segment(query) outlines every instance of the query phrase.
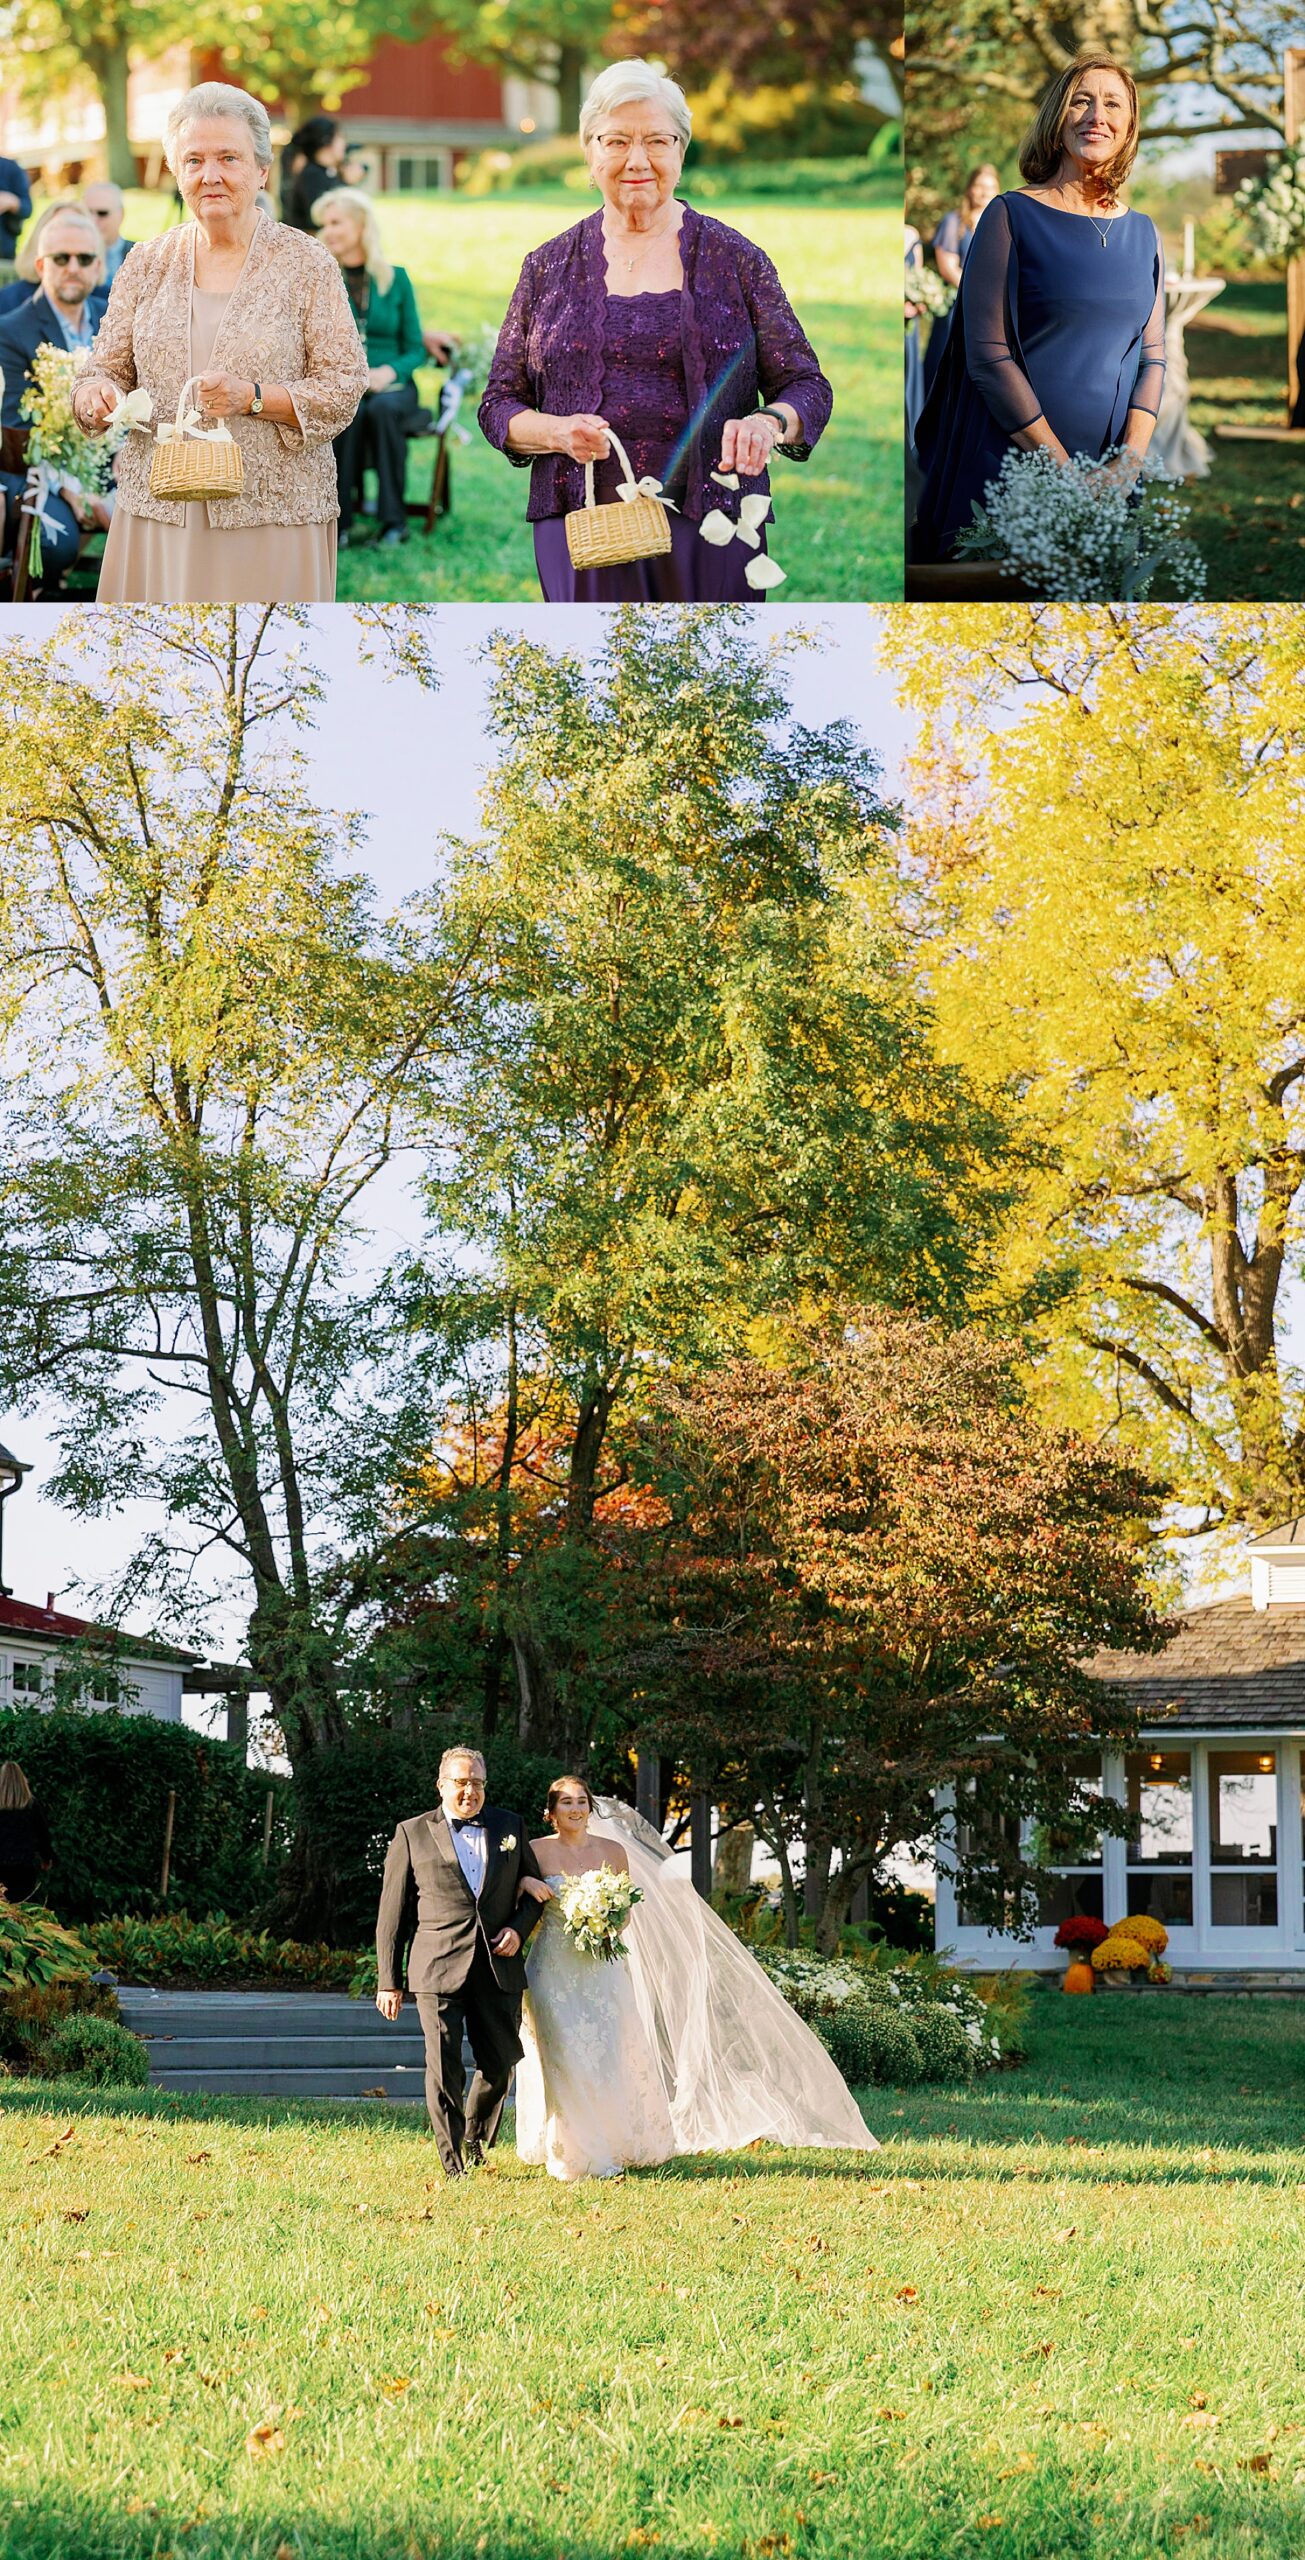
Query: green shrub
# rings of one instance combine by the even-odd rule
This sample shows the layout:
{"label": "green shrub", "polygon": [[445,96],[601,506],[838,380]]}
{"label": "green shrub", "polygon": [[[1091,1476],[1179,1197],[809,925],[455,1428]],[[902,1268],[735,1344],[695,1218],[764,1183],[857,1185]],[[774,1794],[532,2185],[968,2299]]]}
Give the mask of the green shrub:
{"label": "green shrub", "polygon": [[931,2082],[961,2081],[969,2077],[975,2068],[975,2050],[959,2018],[949,2009],[935,2003],[909,2011],[909,2025],[919,2050],[922,2079]]}
{"label": "green shrub", "polygon": [[0,1896],[0,1990],[37,1986],[88,1975],[94,1966],[89,1948],[54,1919],[48,1910],[37,1904],[15,1904]]}
{"label": "green shrub", "polygon": [[29,1984],[10,1987],[0,1997],[0,2059],[26,2067],[56,2025],[69,2016],[89,2014],[116,2020],[119,2012],[113,1988],[85,1977],[41,1985]]}
{"label": "green shrub", "polygon": [[847,2069],[831,2041],[831,2033],[842,2036],[850,2046],[855,2039],[855,2057],[862,2075],[850,2085],[861,2086],[873,2083],[909,2086],[923,2077],[921,2051],[912,2024],[890,2004],[866,2000],[851,2004],[834,2019],[820,2021],[818,2029],[847,2078]]}
{"label": "green shrub", "polygon": [[[17,1708],[0,1711],[0,1757],[18,1760],[49,1819],[55,1861],[41,1888],[60,1919],[77,1922],[115,1911],[146,1911],[157,1907],[169,1790],[175,1793],[169,1906],[184,1910],[219,1905],[246,1918],[267,1901],[289,1839],[289,1781],[247,1770],[239,1749],[147,1715],[128,1715],[110,1708],[81,1712]],[[271,1866],[264,1871],[260,1855],[267,1788],[277,1799]]]}
{"label": "green shrub", "polygon": [[97,2015],[69,2016],[53,2028],[40,2049],[40,2065],[43,2075],[99,2087],[119,2086],[138,2087],[148,2084],[149,2075],[148,2053],[144,2042],[117,2022]]}
{"label": "green shrub", "polygon": [[124,1981],[168,1987],[205,1987],[227,1982],[255,1985],[288,1985],[316,1989],[347,1989],[357,1959],[354,1953],[319,1944],[305,1944],[239,1928],[220,1913],[198,1921],[177,1913],[149,1920],[126,1916],[92,1924],[87,1934],[99,1962]]}

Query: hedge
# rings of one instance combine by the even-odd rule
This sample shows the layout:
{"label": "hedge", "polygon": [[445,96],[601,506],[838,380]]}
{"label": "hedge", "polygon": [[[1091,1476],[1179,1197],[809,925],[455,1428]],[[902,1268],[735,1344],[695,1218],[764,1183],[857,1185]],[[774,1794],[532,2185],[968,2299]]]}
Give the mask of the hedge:
{"label": "hedge", "polygon": [[438,1767],[443,1750],[463,1740],[484,1751],[488,1774],[487,1800],[516,1811],[532,1835],[543,1833],[546,1790],[558,1772],[555,1757],[525,1753],[511,1736],[482,1743],[452,1727],[402,1734],[386,1728],[358,1732],[341,1744],[302,1762],[293,1786],[305,1831],[311,1834],[315,1862],[332,1876],[331,1936],[338,1946],[356,1946],[373,1937],[385,1852],[397,1822],[438,1804]]}
{"label": "hedge", "polygon": [[[168,1792],[176,1791],[168,1908],[204,1912],[218,1907],[243,1920],[268,1900],[287,1841],[288,1782],[246,1769],[240,1749],[148,1716],[129,1716],[109,1709],[86,1712],[13,1708],[0,1711],[0,1758],[18,1761],[49,1820],[55,1865],[39,1884],[40,1895],[63,1921],[158,1909]],[[265,1803],[269,1785],[277,1794],[272,1861],[267,1871],[260,1864]]]}

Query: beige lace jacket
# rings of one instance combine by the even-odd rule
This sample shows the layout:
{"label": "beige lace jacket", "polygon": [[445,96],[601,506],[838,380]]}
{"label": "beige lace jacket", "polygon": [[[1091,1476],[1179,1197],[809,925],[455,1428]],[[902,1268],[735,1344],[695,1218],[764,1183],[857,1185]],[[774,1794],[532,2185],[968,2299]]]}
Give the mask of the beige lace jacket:
{"label": "beige lace jacket", "polygon": [[[227,421],[243,452],[245,482],[240,497],[208,503],[208,522],[215,527],[324,523],[338,515],[336,470],[330,441],[351,422],[366,387],[367,357],[336,260],[321,243],[260,213],[246,262],[218,330],[208,368],[286,388],[298,426],[245,416]],[[118,271],[87,369],[105,375],[126,392],[143,385],[154,402],[154,423],[174,416],[188,374],[195,229],[188,223],[137,245]],[[133,515],[181,525],[184,506],[149,494],[154,426],[130,434],[120,452],[117,475],[118,502]]]}

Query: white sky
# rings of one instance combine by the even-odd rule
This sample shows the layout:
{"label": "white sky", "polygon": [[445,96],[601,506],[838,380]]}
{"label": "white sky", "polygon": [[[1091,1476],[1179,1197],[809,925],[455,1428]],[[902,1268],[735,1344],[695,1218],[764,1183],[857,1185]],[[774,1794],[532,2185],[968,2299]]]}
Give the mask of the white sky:
{"label": "white sky", "polygon": [[[366,858],[385,909],[429,883],[438,832],[472,833],[477,825],[477,794],[490,751],[484,728],[486,670],[479,657],[491,632],[518,628],[540,636],[559,618],[542,607],[458,607],[440,615],[436,651],[443,685],[433,696],[407,678],[387,677],[381,665],[359,666],[353,620],[338,610],[320,616],[316,651],[329,676],[314,748],[316,789],[323,806],[365,810],[370,818]],[[103,1520],[81,1521],[55,1507],[42,1491],[54,1457],[40,1417],[0,1412],[0,1441],[34,1469],[20,1492],[5,1504],[5,1580],[17,1597],[41,1603],[50,1590],[76,1610],[79,1586],[110,1584],[156,1516],[148,1497]],[[770,607],[765,618],[767,636],[798,628],[818,634],[821,645],[791,662],[790,689],[797,716],[813,726],[842,716],[855,724],[881,759],[887,791],[896,791],[909,725],[875,656],[875,617],[867,607],[828,606],[790,615]],[[377,1238],[383,1254],[421,1231],[401,1183],[395,1181],[378,1197]],[[45,639],[58,608],[0,609],[0,641]],[[233,1586],[230,1607],[215,1609],[209,1632],[212,1651],[230,1657],[239,1644],[244,1609]],[[569,646],[594,647],[603,617],[597,608],[569,608],[560,635]],[[130,1624],[144,1632],[148,1621],[137,1613]]]}

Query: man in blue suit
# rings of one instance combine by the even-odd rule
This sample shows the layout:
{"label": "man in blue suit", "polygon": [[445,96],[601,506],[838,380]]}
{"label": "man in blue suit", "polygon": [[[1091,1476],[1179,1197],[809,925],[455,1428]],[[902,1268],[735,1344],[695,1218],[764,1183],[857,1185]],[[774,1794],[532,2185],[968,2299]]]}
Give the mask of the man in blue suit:
{"label": "man in blue suit", "polygon": [[0,157],[0,268],[12,266],[23,226],[31,212],[32,202],[29,183],[25,172],[18,163],[6,157]]}
{"label": "man in blue suit", "polygon": [[[5,386],[0,422],[7,429],[24,426],[20,415],[37,349],[47,343],[73,348],[90,345],[107,300],[103,282],[103,258],[96,226],[85,212],[71,208],[46,224],[36,262],[38,287],[28,300],[0,316],[0,372]],[[53,493],[47,501],[41,532],[44,583],[55,584],[77,558],[82,533],[68,500]],[[13,538],[26,481],[23,474],[0,472],[0,489],[6,500],[7,542]]]}
{"label": "man in blue suit", "polygon": [[96,225],[105,259],[104,285],[111,287],[125,256],[135,243],[123,236],[124,198],[122,189],[112,181],[94,181],[85,187],[82,200]]}

